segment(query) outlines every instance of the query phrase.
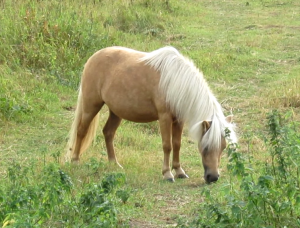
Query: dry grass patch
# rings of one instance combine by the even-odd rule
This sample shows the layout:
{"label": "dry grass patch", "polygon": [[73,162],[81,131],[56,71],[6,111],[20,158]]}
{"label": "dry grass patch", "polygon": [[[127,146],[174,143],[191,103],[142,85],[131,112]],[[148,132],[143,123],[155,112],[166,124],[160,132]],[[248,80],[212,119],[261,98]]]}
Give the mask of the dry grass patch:
{"label": "dry grass patch", "polygon": [[281,110],[290,109],[294,110],[294,116],[295,120],[299,120],[300,118],[300,79],[298,78],[294,78],[292,79],[288,79],[284,81],[278,81],[271,86],[270,89],[266,89],[266,90],[262,92],[262,96],[260,98],[259,106],[264,107],[270,109],[277,109]]}

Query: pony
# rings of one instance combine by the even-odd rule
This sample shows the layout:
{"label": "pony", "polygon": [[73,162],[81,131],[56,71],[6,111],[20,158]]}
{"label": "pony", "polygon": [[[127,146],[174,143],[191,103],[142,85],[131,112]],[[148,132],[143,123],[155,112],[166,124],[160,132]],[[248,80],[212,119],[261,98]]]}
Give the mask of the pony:
{"label": "pony", "polygon": [[[181,54],[173,47],[167,46],[151,52],[144,52],[117,46],[102,49],[93,54],[86,63],[82,74],[74,120],[70,132],[67,148],[67,159],[77,163],[82,153],[89,147],[95,136],[99,119],[99,112],[105,103],[109,108],[109,116],[103,130],[107,150],[108,160],[121,166],[117,160],[113,144],[114,135],[122,119],[140,123],[158,121],[162,140],[162,147],[164,155],[162,170],[163,179],[174,182],[174,178],[189,178],[180,164],[180,154],[181,140],[184,123],[188,127],[191,138],[198,142],[198,149],[201,155],[204,169],[204,178],[207,183],[216,182],[219,177],[219,167],[221,155],[226,146],[225,133],[226,128],[231,132],[229,140],[235,142],[236,138],[232,116],[224,116],[221,106],[211,91],[202,73],[191,60]],[[170,159],[171,151],[173,151],[172,164],[170,168]],[[171,171],[175,169],[175,177]]]}

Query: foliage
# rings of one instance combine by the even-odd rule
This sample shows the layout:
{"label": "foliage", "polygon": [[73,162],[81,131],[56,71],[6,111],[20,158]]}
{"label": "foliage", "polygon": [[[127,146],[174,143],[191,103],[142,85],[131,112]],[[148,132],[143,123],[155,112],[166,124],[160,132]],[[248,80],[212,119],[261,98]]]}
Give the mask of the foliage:
{"label": "foliage", "polygon": [[115,204],[118,202],[119,194],[125,183],[125,174],[113,173],[104,176],[101,182],[97,183],[90,183],[83,187],[81,191],[74,186],[73,181],[69,175],[55,164],[49,164],[38,174],[37,166],[23,167],[16,163],[8,168],[8,174],[4,181],[5,185],[2,184],[0,190],[1,195],[0,202],[0,219],[3,227],[41,227],[45,226],[66,227],[79,227],[85,224],[89,224],[89,227],[114,227],[117,223],[117,217]]}
{"label": "foliage", "polygon": [[[31,113],[33,108],[29,105],[27,100],[22,98],[19,94],[17,96],[13,97],[9,95],[8,91],[13,88],[13,85],[11,81],[4,78],[0,77],[0,118],[3,117],[7,119],[12,119],[17,116],[23,114],[27,115]],[[7,74],[7,72],[4,72],[0,71],[0,74]]]}
{"label": "foliage", "polygon": [[[266,145],[268,146],[271,160],[265,162],[264,166],[258,166],[255,170],[251,167],[254,161],[238,151],[238,147],[234,144],[230,144],[228,150],[229,161],[227,167],[231,175],[230,182],[218,187],[218,192],[212,191],[213,187],[209,186],[205,187],[202,193],[205,198],[205,202],[200,205],[199,212],[195,220],[188,222],[181,219],[178,227],[283,227],[298,227],[300,224],[300,188],[299,184],[300,178],[299,174],[300,154],[300,136],[298,131],[299,123],[293,122],[288,122],[291,116],[291,112],[284,116],[275,110],[268,115],[268,129],[269,137],[266,137]],[[239,179],[240,187],[233,181],[234,177]]]}
{"label": "foliage", "polygon": [[29,104],[18,104],[14,101],[9,98],[5,97],[0,97],[0,107],[1,113],[5,118],[10,119],[12,118],[20,113],[22,113],[26,114],[31,112],[31,108],[27,105]]}

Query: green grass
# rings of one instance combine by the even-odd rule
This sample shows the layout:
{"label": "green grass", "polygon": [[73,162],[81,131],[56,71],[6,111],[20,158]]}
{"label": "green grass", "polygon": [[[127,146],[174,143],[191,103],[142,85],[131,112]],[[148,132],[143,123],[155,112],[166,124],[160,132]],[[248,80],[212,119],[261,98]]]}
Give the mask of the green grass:
{"label": "green grass", "polygon": [[[150,51],[166,45],[172,45],[194,61],[203,72],[211,88],[225,109],[226,115],[233,111],[238,128],[241,153],[250,154],[257,160],[253,168],[259,170],[269,158],[268,149],[264,142],[264,135],[266,131],[266,114],[274,108],[284,111],[293,110],[292,120],[299,121],[300,55],[300,23],[298,19],[300,5],[297,0],[281,1],[265,1],[261,0],[247,1],[163,1],[146,0],[118,1],[85,1],[80,4],[75,1],[4,1],[0,3],[0,185],[3,190],[9,182],[8,169],[18,163],[22,167],[32,167],[33,172],[40,172],[49,164],[58,163],[58,167],[69,175],[74,184],[73,194],[75,198],[88,189],[88,184],[98,183],[107,174],[114,172],[124,173],[126,177],[126,187],[130,194],[128,201],[124,204],[118,200],[114,201],[117,209],[118,226],[145,227],[168,227],[178,223],[178,218],[192,221],[199,207],[206,200],[201,193],[205,185],[203,179],[203,169],[196,144],[190,142],[185,131],[182,142],[182,164],[190,179],[177,181],[173,184],[162,181],[161,168],[163,155],[158,123],[139,124],[123,121],[117,132],[115,143],[118,159],[124,169],[108,164],[104,140],[101,131],[107,117],[107,109],[102,109],[99,130],[95,143],[83,156],[80,165],[70,165],[64,163],[65,146],[77,98],[77,91],[83,66],[89,56],[101,48],[114,45],[123,46],[145,51]],[[218,188],[227,184],[231,179],[231,175],[227,168],[228,160],[224,153],[221,166],[222,172],[219,182],[208,187],[218,198]],[[52,226],[58,223],[54,208],[53,213],[41,227]],[[38,185],[38,178],[28,174],[30,186]],[[235,180],[235,185],[240,186],[239,180]],[[69,200],[70,195],[64,197]]]}

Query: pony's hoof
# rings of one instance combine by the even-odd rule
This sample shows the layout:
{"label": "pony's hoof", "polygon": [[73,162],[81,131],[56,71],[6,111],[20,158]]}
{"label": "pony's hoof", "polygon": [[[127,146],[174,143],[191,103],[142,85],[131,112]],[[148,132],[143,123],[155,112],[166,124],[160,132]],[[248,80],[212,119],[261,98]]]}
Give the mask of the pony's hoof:
{"label": "pony's hoof", "polygon": [[169,178],[164,180],[168,181],[166,182],[174,183],[175,181],[175,179],[173,178]]}
{"label": "pony's hoof", "polygon": [[123,169],[123,168],[118,162],[114,161],[109,161],[109,166],[115,168],[119,169]]}
{"label": "pony's hoof", "polygon": [[71,163],[75,164],[79,164],[79,159],[77,158],[72,158],[71,161]]}
{"label": "pony's hoof", "polygon": [[189,178],[190,177],[186,174],[180,174],[175,177],[181,179]]}
{"label": "pony's hoof", "polygon": [[117,166],[121,169],[123,169],[123,166],[118,163],[117,162]]}

